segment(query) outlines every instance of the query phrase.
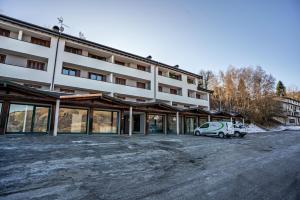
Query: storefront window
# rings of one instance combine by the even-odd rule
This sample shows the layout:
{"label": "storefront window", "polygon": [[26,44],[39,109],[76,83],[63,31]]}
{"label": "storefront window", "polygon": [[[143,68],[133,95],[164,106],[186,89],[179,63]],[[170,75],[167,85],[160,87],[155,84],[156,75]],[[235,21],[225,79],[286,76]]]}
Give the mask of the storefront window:
{"label": "storefront window", "polygon": [[208,121],[208,119],[206,118],[200,118],[200,123],[199,124],[200,126]]}
{"label": "storefront window", "polygon": [[81,109],[65,108],[61,108],[59,112],[59,119],[58,128],[58,132],[63,133],[86,133],[87,121],[87,110]]}
{"label": "storefront window", "polygon": [[168,116],[168,132],[166,133],[171,134],[176,134],[177,132],[177,123],[176,116]]}
{"label": "storefront window", "polygon": [[164,116],[162,115],[149,115],[148,120],[149,125],[149,129],[148,132],[151,133],[164,133]]}
{"label": "storefront window", "polygon": [[7,126],[7,132],[47,132],[48,130],[49,118],[49,107],[41,107],[33,105],[32,105],[11,104],[10,107],[9,112],[9,116]]}
{"label": "storefront window", "polygon": [[186,118],[185,127],[186,128],[185,131],[186,129],[185,133],[187,134],[191,134],[193,133],[195,128],[196,128],[196,118],[194,117],[188,117]]}
{"label": "storefront window", "polygon": [[117,122],[118,116],[118,112],[112,111],[114,112],[108,111],[94,111],[93,114],[93,127],[92,132],[95,133],[117,133],[118,129]]}

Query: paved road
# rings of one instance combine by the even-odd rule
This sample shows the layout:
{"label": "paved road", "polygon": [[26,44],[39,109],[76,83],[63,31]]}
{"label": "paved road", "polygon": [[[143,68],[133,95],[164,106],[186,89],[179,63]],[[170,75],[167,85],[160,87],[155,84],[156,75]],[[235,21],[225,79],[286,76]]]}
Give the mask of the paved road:
{"label": "paved road", "polygon": [[62,135],[57,137],[45,136],[0,136],[0,199],[94,199],[164,199],[251,199],[300,199],[300,132],[294,131],[266,133],[248,135],[243,139],[224,139],[190,136],[135,136],[131,137],[121,136],[96,136]]}

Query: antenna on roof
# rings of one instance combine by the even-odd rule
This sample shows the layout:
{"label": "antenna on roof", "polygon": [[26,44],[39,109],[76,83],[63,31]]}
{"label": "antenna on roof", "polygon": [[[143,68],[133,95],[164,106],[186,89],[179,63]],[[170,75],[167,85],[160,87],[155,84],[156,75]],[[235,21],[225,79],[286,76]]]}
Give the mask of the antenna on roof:
{"label": "antenna on roof", "polygon": [[64,30],[64,26],[65,27],[69,28],[69,26],[63,23],[63,17],[56,18],[58,19],[58,23],[60,24],[59,30],[61,34]]}
{"label": "antenna on roof", "polygon": [[146,57],[146,58],[151,60],[152,58],[152,56],[150,55]]}

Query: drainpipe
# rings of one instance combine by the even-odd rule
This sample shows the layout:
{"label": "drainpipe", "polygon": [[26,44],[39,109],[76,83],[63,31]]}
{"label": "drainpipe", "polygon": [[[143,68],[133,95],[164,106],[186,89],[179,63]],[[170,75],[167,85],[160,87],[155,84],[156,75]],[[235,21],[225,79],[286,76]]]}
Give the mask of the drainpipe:
{"label": "drainpipe", "polygon": [[132,122],[133,124],[132,115],[132,106],[130,106],[129,115],[129,136],[132,136]]}
{"label": "drainpipe", "polygon": [[51,82],[50,89],[52,91],[54,91],[54,86],[55,76],[56,70],[57,60],[58,48],[61,35],[60,31],[59,34],[57,41],[56,48],[55,58],[54,65],[52,80]]}
{"label": "drainpipe", "polygon": [[180,133],[179,128],[179,113],[177,110],[176,115],[176,131],[178,136],[180,134],[179,131]]}

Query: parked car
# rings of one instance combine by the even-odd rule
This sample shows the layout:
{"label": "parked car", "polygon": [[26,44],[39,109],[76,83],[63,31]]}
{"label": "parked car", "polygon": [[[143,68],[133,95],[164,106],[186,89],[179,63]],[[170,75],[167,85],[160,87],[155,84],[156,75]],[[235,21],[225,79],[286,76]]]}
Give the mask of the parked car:
{"label": "parked car", "polygon": [[203,124],[199,127],[194,130],[194,135],[198,136],[202,135],[213,136],[217,136],[221,138],[229,137],[234,135],[234,131],[233,124],[230,122],[221,122],[217,121],[215,122],[207,122]]}
{"label": "parked car", "polygon": [[237,137],[244,137],[247,133],[247,128],[242,124],[236,124],[232,125],[234,126],[234,136]]}

